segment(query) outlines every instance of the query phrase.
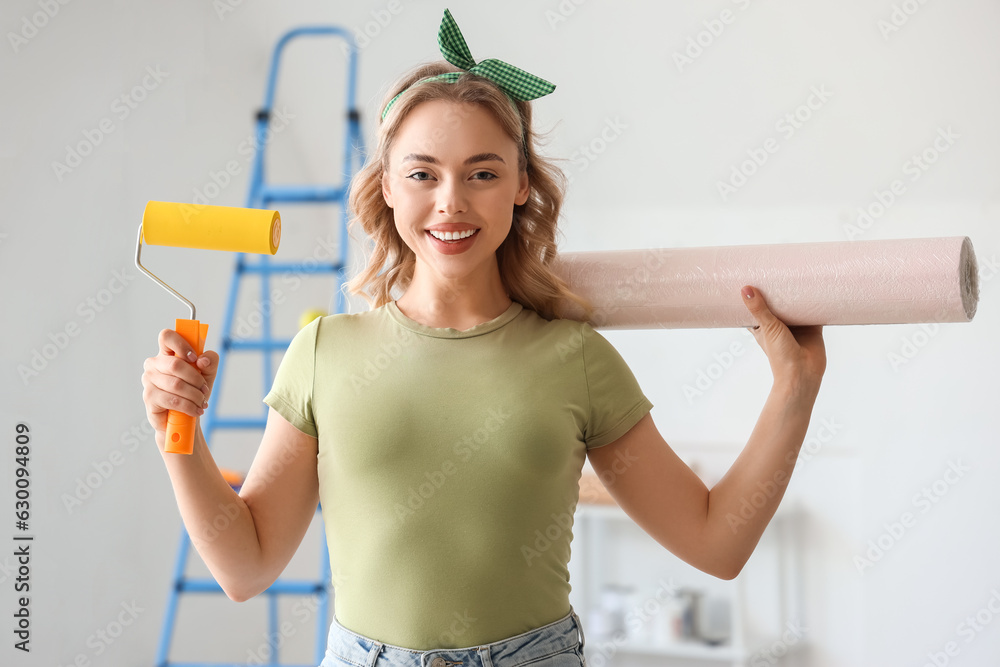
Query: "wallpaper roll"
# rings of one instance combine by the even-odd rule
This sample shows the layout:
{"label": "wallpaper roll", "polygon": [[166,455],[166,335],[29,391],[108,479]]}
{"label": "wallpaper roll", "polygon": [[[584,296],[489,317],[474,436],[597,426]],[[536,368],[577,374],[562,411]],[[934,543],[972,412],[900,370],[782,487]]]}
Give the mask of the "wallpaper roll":
{"label": "wallpaper roll", "polygon": [[[576,293],[589,299],[596,309],[589,321],[595,328],[618,329],[747,327],[756,323],[744,304],[740,293],[742,285],[754,285],[764,296],[772,312],[787,325],[838,325],[943,322],[968,322],[974,318],[979,296],[977,263],[970,238],[963,237],[904,239],[690,248],[579,252],[559,254],[552,268]],[[569,299],[561,302],[565,318],[583,319],[583,310]]]}

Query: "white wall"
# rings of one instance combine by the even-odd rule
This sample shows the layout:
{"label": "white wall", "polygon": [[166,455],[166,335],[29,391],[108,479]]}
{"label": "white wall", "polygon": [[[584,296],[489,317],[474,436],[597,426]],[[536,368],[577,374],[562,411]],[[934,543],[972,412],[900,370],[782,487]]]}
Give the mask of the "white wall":
{"label": "white wall", "polygon": [[[849,240],[845,227],[896,178],[907,189],[861,239],[969,235],[981,260],[982,300],[973,324],[942,324],[927,335],[919,325],[826,328],[828,368],[809,434],[829,419],[842,427],[794,476],[787,495],[808,506],[810,666],[921,664],[956,641],[950,665],[978,665],[1000,654],[1000,619],[981,611],[981,631],[967,633],[964,619],[976,616],[998,589],[997,473],[997,261],[1000,200],[997,4],[983,0],[947,3],[637,2],[472,2],[449,3],[477,58],[499,57],[557,83],[557,91],[534,105],[541,129],[551,129],[550,155],[563,157],[573,182],[565,207],[563,251]],[[15,0],[0,8],[5,39],[0,49],[0,181],[6,214],[0,224],[3,330],[2,424],[9,444],[18,421],[32,426],[33,640],[30,658],[2,649],[19,665],[69,665],[81,655],[95,665],[150,665],[159,632],[180,523],[168,478],[148,432],[134,447],[128,431],[146,424],[139,381],[143,359],[155,353],[157,332],[187,311],[132,266],[136,228],[147,200],[188,201],[233,159],[241,170],[212,203],[243,206],[249,166],[239,145],[249,136],[274,42],[289,28],[306,23],[335,23],[362,30],[380,15],[392,17],[362,49],[359,94],[368,138],[383,85],[414,62],[437,58],[435,36],[443,4],[403,1],[397,15],[383,2],[241,2],[220,15],[220,2],[71,2],[43,21],[38,1]],[[731,461],[751,430],[770,386],[767,359],[742,330],[608,332],[654,403],[653,417],[667,441],[695,457],[699,447],[718,443]],[[278,98],[293,118],[269,146],[269,168],[277,181],[335,181],[339,172],[342,77],[338,49],[311,42],[289,52]],[[229,646],[263,641],[262,608],[222,600],[186,607],[177,659],[247,660]],[[153,248],[144,257],[150,268],[195,300],[216,347],[232,258],[215,253]],[[290,206],[283,213],[287,257],[315,253],[335,218]],[[704,396],[688,402],[682,388],[736,339],[748,349]],[[722,201],[716,183],[771,136],[780,147],[737,193]],[[249,412],[259,406],[258,370],[234,368],[224,390],[226,404]],[[289,293],[277,333],[291,333],[302,307],[326,305],[331,284],[321,281]],[[874,566],[860,573],[853,560],[907,511],[917,519]],[[958,139],[914,182],[903,165],[949,126]],[[680,72],[673,57],[725,10],[732,21]],[[970,468],[927,512],[913,498],[959,461]],[[249,464],[254,439],[228,435],[212,447],[219,460],[235,468]],[[79,165],[60,177],[52,165],[101,126],[114,127]],[[790,138],[775,125],[820,88],[830,96]],[[80,505],[68,508],[64,499],[118,451],[120,461]],[[92,638],[132,602],[144,610],[109,647]],[[125,118],[115,100],[141,84],[150,67],[164,74]],[[10,643],[13,557],[2,556],[4,634]],[[318,552],[313,530],[289,570],[309,575]],[[18,370],[49,343],[58,347],[38,375],[23,380]],[[896,31],[883,35],[879,28],[902,4],[915,13]],[[591,161],[580,151],[613,125],[614,138]],[[888,356],[912,342],[923,343],[910,362],[893,369]],[[11,447],[2,458],[4,503],[13,502]],[[26,21],[46,24],[15,45]],[[309,648],[284,658],[310,660]],[[99,313],[86,299],[106,299]]]}

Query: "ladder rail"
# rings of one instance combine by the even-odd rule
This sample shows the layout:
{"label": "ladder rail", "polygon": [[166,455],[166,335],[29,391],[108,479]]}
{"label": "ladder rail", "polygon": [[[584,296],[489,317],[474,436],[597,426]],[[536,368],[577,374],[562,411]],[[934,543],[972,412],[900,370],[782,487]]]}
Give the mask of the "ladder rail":
{"label": "ladder rail", "polygon": [[[307,26],[293,29],[285,33],[275,46],[270,65],[263,104],[256,116],[256,132],[258,149],[255,151],[251,173],[251,182],[246,206],[250,208],[262,208],[277,200],[269,195],[265,184],[265,156],[266,134],[274,101],[281,58],[287,45],[295,39],[302,37],[333,36],[343,40],[346,44],[347,62],[346,102],[348,118],[346,125],[344,148],[344,170],[341,175],[345,185],[337,191],[325,193],[330,197],[342,202],[342,209],[346,209],[346,194],[352,166],[352,143],[355,133],[352,126],[357,122],[358,116],[356,107],[357,61],[357,48],[353,35],[340,26]],[[262,272],[260,278],[260,304],[270,304],[270,272]],[[272,339],[272,325],[270,308],[264,308],[261,326],[263,340],[268,341]],[[270,354],[263,354],[262,359],[262,370],[265,387],[273,379],[273,366]],[[346,263],[346,234],[342,234],[342,240],[339,251],[341,265]],[[271,260],[265,255],[259,261],[265,267]],[[338,283],[344,278],[344,270],[337,272]],[[321,196],[322,186],[313,188],[316,195]],[[311,201],[336,201],[333,199],[314,199]],[[243,258],[242,252],[236,260],[242,264]],[[337,297],[338,313],[341,300]],[[341,287],[339,283],[337,289],[338,295]]]}
{"label": "ladder rail", "polygon": [[[201,427],[209,448],[215,428],[263,428],[268,413],[264,405],[261,417],[220,417],[218,413],[219,395],[229,353],[238,349],[262,353],[263,389],[265,393],[273,380],[272,351],[286,348],[290,340],[273,339],[270,300],[270,277],[277,273],[317,274],[327,272],[335,273],[335,312],[344,313],[343,285],[345,281],[348,249],[347,212],[349,181],[364,162],[365,150],[356,103],[358,49],[352,33],[338,26],[302,26],[288,31],[278,40],[271,58],[263,105],[254,116],[256,141],[246,208],[263,208],[277,201],[318,204],[329,203],[340,205],[340,246],[337,261],[318,266],[285,262],[272,264],[266,254],[257,262],[249,262],[241,252],[236,256],[225,307],[215,395],[203,417]],[[282,52],[292,40],[305,36],[334,36],[344,40],[347,63],[346,119],[342,177],[343,185],[267,186],[265,174],[265,148]],[[264,592],[268,597],[268,625],[271,638],[277,636],[278,595],[314,595],[318,600],[316,625],[315,664],[321,662],[325,655],[331,579],[328,547],[324,527],[321,522],[319,579],[314,581],[290,581],[279,578]],[[171,587],[156,655],[157,667],[212,664],[218,667],[225,663],[172,662],[168,659],[181,593],[222,593],[221,587],[201,579],[187,578],[186,571],[191,542],[186,527],[182,523]],[[261,285],[261,334],[259,339],[243,341],[232,339],[233,324],[242,278],[259,274]],[[267,667],[277,667],[281,664],[277,645],[272,645]]]}

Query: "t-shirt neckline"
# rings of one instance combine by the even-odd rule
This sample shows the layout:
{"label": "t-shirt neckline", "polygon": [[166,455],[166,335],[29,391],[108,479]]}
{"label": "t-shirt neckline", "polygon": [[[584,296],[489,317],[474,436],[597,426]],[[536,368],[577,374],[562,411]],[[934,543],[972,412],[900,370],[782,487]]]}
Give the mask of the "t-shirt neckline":
{"label": "t-shirt neckline", "polygon": [[516,301],[512,301],[511,305],[502,313],[489,321],[483,322],[465,330],[459,330],[451,327],[441,328],[431,327],[420,323],[406,316],[397,306],[394,299],[386,303],[387,311],[394,321],[400,325],[410,330],[423,335],[440,338],[466,338],[489,333],[498,329],[511,321],[520,314],[523,309],[523,305]]}

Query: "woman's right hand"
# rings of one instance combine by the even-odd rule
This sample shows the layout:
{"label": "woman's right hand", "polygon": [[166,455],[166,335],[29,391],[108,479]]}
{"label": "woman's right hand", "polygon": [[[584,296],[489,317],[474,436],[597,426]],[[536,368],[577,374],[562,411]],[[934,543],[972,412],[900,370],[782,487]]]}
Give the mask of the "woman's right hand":
{"label": "woman's right hand", "polygon": [[158,336],[159,354],[144,361],[142,374],[143,396],[149,422],[155,428],[157,442],[162,446],[165,436],[168,411],[175,410],[194,416],[202,415],[212,390],[218,367],[219,355],[212,351],[207,351],[197,359],[197,368],[184,359],[195,360],[194,351],[190,344],[174,330],[164,328]]}

